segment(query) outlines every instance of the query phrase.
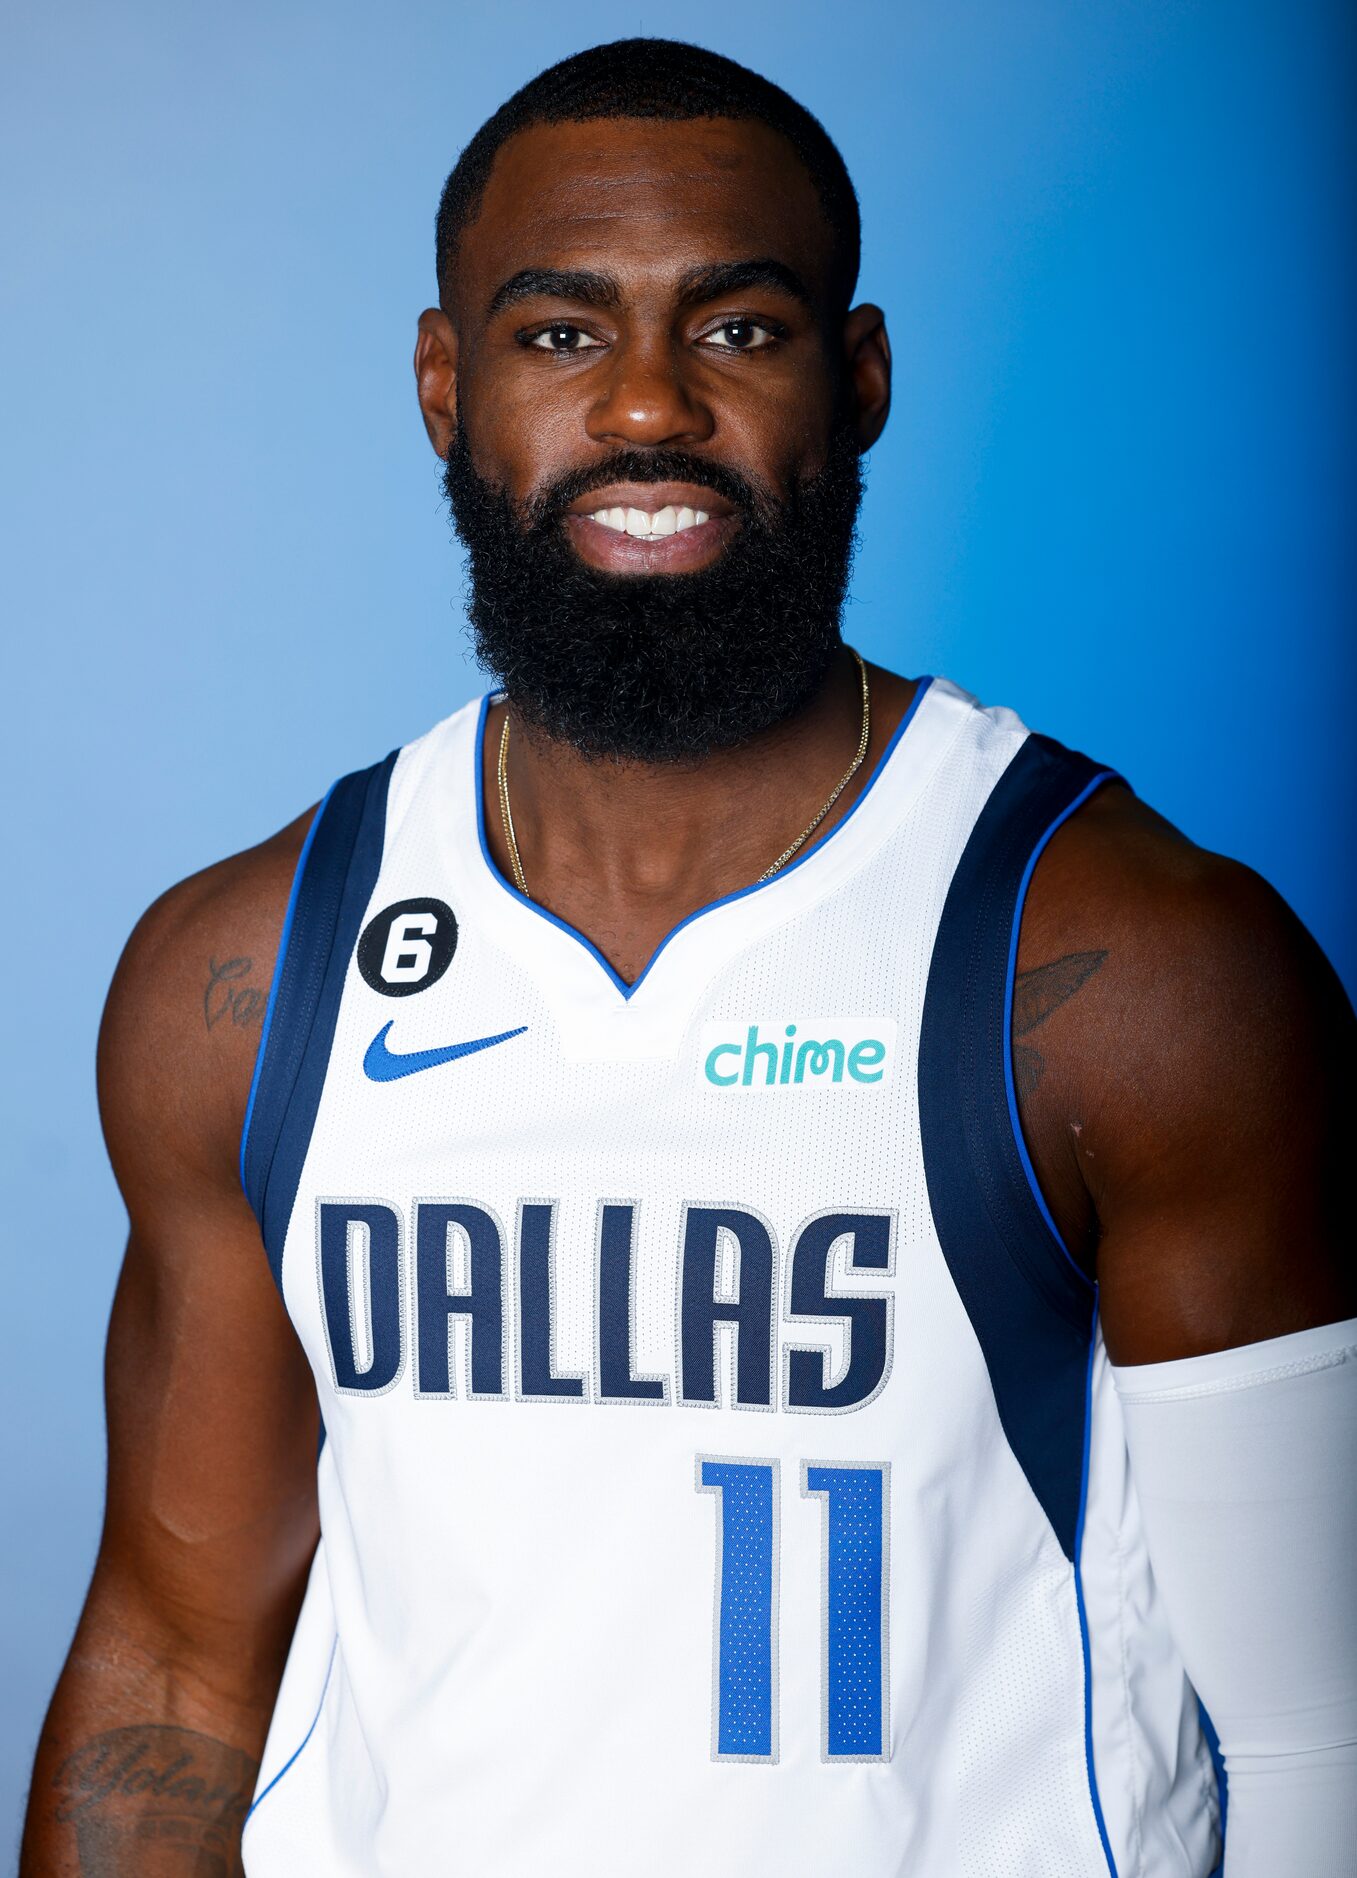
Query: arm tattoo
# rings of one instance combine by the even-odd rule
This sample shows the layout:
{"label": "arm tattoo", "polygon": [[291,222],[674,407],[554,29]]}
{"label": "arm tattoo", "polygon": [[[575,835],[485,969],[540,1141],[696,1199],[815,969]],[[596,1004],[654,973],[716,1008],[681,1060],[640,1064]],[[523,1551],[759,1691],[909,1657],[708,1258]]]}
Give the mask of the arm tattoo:
{"label": "arm tattoo", "polygon": [[222,1019],[228,1017],[234,1025],[246,1027],[261,1020],[267,1001],[267,994],[262,989],[238,983],[252,971],[253,958],[236,956],[219,963],[214,958],[209,961],[209,978],[204,990],[203,1004],[206,1027],[210,1030]]}
{"label": "arm tattoo", "polygon": [[1087,980],[1100,969],[1107,956],[1106,949],[1068,954],[1052,962],[1017,975],[1014,987],[1012,1020],[1014,1080],[1020,1097],[1030,1095],[1037,1086],[1044,1071],[1044,1058],[1035,1047],[1018,1044],[1017,1039],[1028,1034],[1075,994]]}
{"label": "arm tattoo", "polygon": [[258,1762],[243,1751],[191,1730],[172,1726],[138,1725],[102,1733],[83,1744],[58,1767],[53,1784],[58,1796],[55,1818],[72,1827],[81,1878],[141,1878],[152,1871],[181,1872],[207,1878],[244,1878],[240,1839],[258,1772]]}

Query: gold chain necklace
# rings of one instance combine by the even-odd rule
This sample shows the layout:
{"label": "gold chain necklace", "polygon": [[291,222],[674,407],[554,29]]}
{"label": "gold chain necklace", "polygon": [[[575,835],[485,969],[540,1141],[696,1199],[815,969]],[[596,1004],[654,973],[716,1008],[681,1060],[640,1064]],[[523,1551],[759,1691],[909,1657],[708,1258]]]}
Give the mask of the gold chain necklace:
{"label": "gold chain necklace", "polygon": [[[797,837],[758,879],[755,884],[763,884],[781,870],[823,822],[864,761],[870,740],[870,697],[868,676],[865,663],[855,649],[849,648],[858,665],[861,687],[862,715],[859,745],[851,763],[817,813]],[[510,718],[506,707],[499,744],[497,774],[501,820],[515,884],[520,893],[529,898],[514,828],[508,788],[507,761],[510,738]]]}

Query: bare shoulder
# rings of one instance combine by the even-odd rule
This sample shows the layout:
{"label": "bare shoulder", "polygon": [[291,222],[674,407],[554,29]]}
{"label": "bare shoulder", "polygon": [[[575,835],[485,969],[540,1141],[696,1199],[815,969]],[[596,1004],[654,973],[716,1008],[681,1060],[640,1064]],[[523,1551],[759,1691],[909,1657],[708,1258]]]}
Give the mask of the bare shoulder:
{"label": "bare shoulder", "polygon": [[[1319,946],[1277,892],[1251,869],[1195,845],[1123,787],[1103,789],[1056,834],[1035,871],[1020,937],[1013,1038],[1022,1117],[1037,1168],[1062,1225],[1104,1272],[1112,1246],[1133,1240],[1141,1219],[1195,1218],[1199,1243],[1231,1241],[1251,1274],[1252,1297],[1289,1282],[1303,1313],[1308,1259],[1312,1291],[1329,1294],[1335,1256],[1338,1176],[1351,1132],[1357,1028],[1348,999]],[[1289,1273],[1263,1271],[1272,1248],[1285,1242],[1298,1264]]]}
{"label": "bare shoulder", "polygon": [[156,1169],[162,1179],[173,1162],[194,1175],[230,1182],[292,879],[315,810],[310,809],[270,838],[175,885],[148,908],[127,942],[110,990],[99,1041],[100,1100],[109,1151],[130,1206],[142,1179]]}
{"label": "bare shoulder", "polygon": [[1124,787],[1110,786],[1097,793],[1053,838],[1035,871],[1021,930],[1018,967],[1021,979],[1072,956],[1080,961],[1088,987],[1083,1004],[1116,1024],[1123,1049],[1184,1069],[1193,1061],[1218,1068],[1224,1053],[1239,1052],[1241,1071],[1275,1045],[1319,1044],[1336,1038],[1351,1007],[1318,945],[1275,889],[1249,867],[1196,845]]}

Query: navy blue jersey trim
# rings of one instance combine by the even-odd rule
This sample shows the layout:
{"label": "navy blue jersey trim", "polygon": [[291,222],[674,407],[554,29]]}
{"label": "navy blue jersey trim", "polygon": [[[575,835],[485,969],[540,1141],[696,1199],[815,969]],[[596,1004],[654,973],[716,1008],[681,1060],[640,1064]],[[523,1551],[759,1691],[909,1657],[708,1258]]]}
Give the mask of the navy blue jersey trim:
{"label": "navy blue jersey trim", "polygon": [[1016,924],[1035,860],[1056,827],[1111,773],[1044,737],[1029,736],[991,793],[953,875],[935,943],[924,1006],[919,1055],[920,1122],[930,1203],[945,1258],[984,1355],[1004,1432],[1067,1557],[1075,1558],[1081,1493],[1087,1362],[1094,1317],[1094,1286],[1070,1258],[1041,1199],[1011,1101],[1010,1020]]}
{"label": "navy blue jersey trim", "polygon": [[300,888],[317,830],[325,814],[334,785],[323,797],[308,829],[293,876],[265,1011],[249,1092],[239,1148],[239,1173],[242,1187],[249,1198],[249,1185],[246,1173],[246,1151],[251,1132],[255,1107],[274,1017],[284,960],[288,951]]}
{"label": "navy blue jersey trim", "polygon": [[242,1145],[242,1176],[246,1194],[259,1222],[271,1268],[280,1288],[283,1244],[323,1087],[347,968],[380,866],[384,844],[387,794],[396,752],[382,763],[336,782],[314,822],[298,866],[273,980]]}

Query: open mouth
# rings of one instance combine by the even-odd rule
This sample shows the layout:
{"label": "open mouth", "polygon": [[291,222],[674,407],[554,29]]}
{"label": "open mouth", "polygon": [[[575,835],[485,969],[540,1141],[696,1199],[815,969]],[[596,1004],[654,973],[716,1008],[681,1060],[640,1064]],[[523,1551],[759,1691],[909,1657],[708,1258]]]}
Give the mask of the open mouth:
{"label": "open mouth", "polygon": [[730,502],[697,485],[633,484],[610,485],[580,498],[564,518],[569,541],[583,561],[603,571],[633,574],[694,571],[715,561],[740,522]]}
{"label": "open mouth", "polygon": [[601,508],[590,513],[589,519],[616,532],[625,533],[636,539],[661,538],[684,532],[692,527],[705,525],[711,518],[708,511],[685,506],[679,507],[669,504],[653,513],[633,507]]}

